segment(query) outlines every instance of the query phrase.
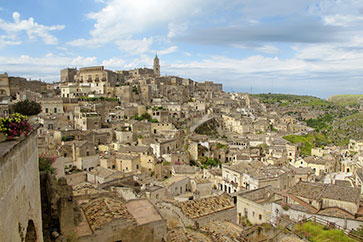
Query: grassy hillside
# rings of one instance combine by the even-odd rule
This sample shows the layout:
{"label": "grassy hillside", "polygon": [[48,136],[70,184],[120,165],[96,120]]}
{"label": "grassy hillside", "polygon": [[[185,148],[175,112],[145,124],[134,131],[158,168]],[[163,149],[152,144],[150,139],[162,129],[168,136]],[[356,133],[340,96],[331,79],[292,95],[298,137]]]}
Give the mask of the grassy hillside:
{"label": "grassy hillside", "polygon": [[[307,125],[314,128],[317,132],[324,135],[336,145],[346,145],[349,141],[349,139],[363,139],[363,113],[359,112],[361,104],[363,103],[363,95],[339,95],[331,97],[327,100],[325,100],[311,96],[303,96],[283,94],[256,94],[251,96],[258,99],[263,103],[270,105],[277,110],[282,110],[287,106],[291,108],[302,108],[311,112],[320,114],[316,118],[304,120],[297,115],[298,120],[305,121]],[[302,142],[306,144],[302,147],[307,155],[311,149],[309,143]]]}
{"label": "grassy hillside", "polygon": [[345,145],[349,143],[349,139],[355,139],[359,140],[363,139],[363,112],[359,112],[348,116],[341,116],[337,114],[328,113],[315,119],[306,120],[307,125],[316,129],[316,131],[320,132],[327,136],[334,144],[339,145]]}
{"label": "grassy hillside", "polygon": [[356,105],[361,102],[362,104],[363,100],[363,94],[358,94],[356,95],[338,95],[332,96],[327,99],[328,101],[337,105],[344,106],[351,106]]}
{"label": "grassy hillside", "polygon": [[282,137],[284,138],[284,139],[289,141],[294,144],[301,144],[300,149],[300,154],[303,155],[311,155],[311,149],[315,147],[320,147],[325,146],[331,143],[331,140],[327,139],[323,134],[314,133],[316,134],[308,134],[303,136],[299,135],[290,135]]}
{"label": "grassy hillside", "polygon": [[298,107],[301,106],[328,106],[331,104],[327,101],[313,96],[289,95],[291,94],[272,94],[268,93],[270,94],[252,94],[251,96],[260,100],[260,102],[268,104],[279,104],[279,106],[288,106],[290,105]]}
{"label": "grassy hillside", "polygon": [[332,125],[332,129],[328,132],[328,136],[331,137],[334,142],[335,143],[339,145],[347,144],[349,140],[349,139],[353,139],[362,140],[363,138],[363,112],[360,112],[355,114],[338,119],[334,121]]}

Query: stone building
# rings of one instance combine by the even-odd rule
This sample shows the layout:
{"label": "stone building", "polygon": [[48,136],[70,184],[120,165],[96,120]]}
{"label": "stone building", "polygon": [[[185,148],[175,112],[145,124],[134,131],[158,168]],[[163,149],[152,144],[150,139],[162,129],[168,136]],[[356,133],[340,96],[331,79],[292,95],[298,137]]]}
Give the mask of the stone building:
{"label": "stone building", "polygon": [[10,96],[10,88],[8,74],[6,73],[2,74],[0,74],[0,96]]}
{"label": "stone building", "polygon": [[139,156],[140,158],[140,166],[141,166],[140,170],[143,171],[150,172],[154,171],[156,162],[156,158],[153,154],[152,149],[150,146],[131,146],[129,147],[122,147],[118,150],[118,154],[127,155],[132,155]]}
{"label": "stone building", "polygon": [[[71,143],[72,151],[73,165],[77,167],[79,169],[85,171],[89,171],[93,169],[97,166],[99,162],[99,158],[97,154],[95,148],[93,144],[87,141],[72,141]],[[66,147],[65,145],[61,148]]]}
{"label": "stone building", "polygon": [[255,162],[251,165],[245,162],[241,162],[231,166],[223,165],[222,168],[223,183],[218,188],[228,193],[232,193],[237,192],[243,190],[252,190],[260,188],[265,186],[270,185],[274,188],[281,189],[286,189],[293,185],[294,185],[294,176],[292,172],[288,169],[284,167],[269,166],[267,167],[261,166],[260,162]]}
{"label": "stone building", "polygon": [[75,79],[74,78],[77,73],[77,69],[75,68],[65,68],[60,71],[60,81],[61,83],[68,82],[74,82]]}
{"label": "stone building", "polygon": [[78,129],[85,131],[88,130],[100,129],[101,127],[101,116],[96,112],[84,112],[86,111],[79,109],[81,108],[76,108],[75,111],[74,115],[75,115],[74,119],[75,123],[75,128]]}
{"label": "stone building", "polygon": [[294,162],[290,162],[290,164],[296,167],[308,167],[312,168],[316,176],[323,175],[328,173],[335,172],[337,163],[336,159],[331,155],[327,155],[323,157],[320,157],[310,156],[298,159]]}
{"label": "stone building", "polygon": [[87,96],[92,92],[90,83],[62,83],[60,87],[61,93],[61,97],[64,98],[80,98],[84,96]]}
{"label": "stone building", "polygon": [[269,223],[271,222],[272,208],[272,202],[282,199],[282,196],[277,193],[271,186],[267,186],[261,188],[249,191],[242,192],[237,195],[237,222],[240,224],[244,222],[244,219],[248,219],[252,224],[258,224]]}
{"label": "stone building", "polygon": [[64,113],[63,106],[63,102],[61,99],[51,98],[45,98],[38,100],[40,102],[42,109],[42,113],[45,114],[62,114]]}
{"label": "stone building", "polygon": [[360,189],[351,187],[342,186],[331,184],[314,183],[306,182],[300,182],[288,191],[288,204],[293,204],[307,208],[309,212],[330,215],[345,215],[349,217],[354,217],[358,212],[360,201]]}
{"label": "stone building", "polygon": [[121,82],[123,78],[122,78],[121,74],[109,70],[105,70],[103,66],[96,66],[94,67],[88,67],[80,68],[75,77],[75,80],[80,83],[89,83],[91,87],[91,92],[95,94],[103,94],[107,95],[108,94],[107,89]]}
{"label": "stone building", "polygon": [[181,176],[174,176],[176,177],[171,177],[165,180],[164,183],[165,188],[166,188],[169,195],[170,196],[175,197],[173,196],[178,196],[191,192],[191,182],[189,177]]}
{"label": "stone building", "polygon": [[115,165],[116,163],[116,170],[121,171],[127,173],[132,172],[136,172],[140,170],[141,169],[140,164],[140,156],[138,155],[127,155],[121,154],[116,156]]}

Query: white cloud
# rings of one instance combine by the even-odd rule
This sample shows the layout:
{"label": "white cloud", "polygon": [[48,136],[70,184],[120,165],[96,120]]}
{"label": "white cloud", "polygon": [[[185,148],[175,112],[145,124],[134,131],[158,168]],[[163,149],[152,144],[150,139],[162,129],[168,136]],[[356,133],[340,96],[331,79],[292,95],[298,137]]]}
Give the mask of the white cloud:
{"label": "white cloud", "polygon": [[98,59],[95,57],[80,57],[82,56],[74,57],[63,57],[55,55],[51,53],[47,53],[44,57],[33,57],[26,55],[22,55],[19,57],[10,57],[0,56],[0,61],[1,65],[20,65],[43,66],[60,66],[73,65],[82,66],[93,65],[97,63],[96,60]]}
{"label": "white cloud", "polygon": [[270,45],[263,45],[265,46],[257,47],[256,50],[257,50],[264,53],[272,54],[276,54],[280,51],[279,50],[277,47]]}
{"label": "white cloud", "polygon": [[185,23],[177,23],[179,24],[175,23],[172,22],[168,24],[168,32],[169,30],[167,37],[170,38],[174,38],[176,35],[181,33],[187,30],[187,24]]}
{"label": "white cloud", "polygon": [[97,58],[95,57],[83,57],[79,56],[71,60],[70,64],[74,66],[85,66],[96,65],[97,63]]}
{"label": "white cloud", "polygon": [[[334,48],[334,46],[318,46],[312,45],[295,47],[296,56],[286,59],[281,59],[276,57],[271,58],[257,55],[239,59],[222,56],[216,56],[198,61],[180,64],[172,64],[164,66],[164,71],[168,74],[178,75],[194,79],[199,81],[204,80],[212,80],[223,83],[226,88],[230,90],[241,91],[249,91],[251,86],[261,92],[269,92],[273,89],[278,92],[308,94],[324,97],[340,93],[362,93],[363,89],[363,82],[361,81],[363,60],[363,51],[361,53],[347,52]],[[354,90],[348,89],[354,85]],[[312,62],[309,58],[316,59]]]}
{"label": "white cloud", "polygon": [[74,66],[80,67],[84,66],[97,65],[97,57],[83,57],[79,56],[75,57],[63,57],[49,53],[41,57],[34,57],[26,55],[22,55],[18,57],[14,57],[0,56],[0,69],[6,72],[10,75],[14,75],[32,78],[33,79],[40,78],[47,81],[55,81],[59,80],[59,72],[62,68]]}
{"label": "white cloud", "polygon": [[168,48],[163,50],[158,51],[154,51],[157,52],[158,55],[164,55],[172,53],[178,50],[178,47],[176,46],[172,46]]}
{"label": "white cloud", "polygon": [[150,38],[144,38],[139,40],[137,39],[120,39],[115,41],[115,42],[119,47],[120,49],[133,54],[141,54],[147,52],[150,48],[153,42],[153,40],[150,36]]}
{"label": "white cloud", "polygon": [[21,20],[19,12],[14,12],[12,16],[13,16],[13,22],[8,22],[0,18],[0,28],[7,33],[6,37],[6,41],[18,41],[18,34],[24,31],[27,35],[30,40],[34,39],[37,37],[41,38],[45,44],[57,44],[58,41],[57,38],[49,33],[50,31],[61,30],[64,28],[64,25],[56,25],[48,26],[40,24],[34,21],[33,17],[26,20]]}
{"label": "white cloud", "polygon": [[3,35],[1,36],[0,37],[0,49],[6,46],[11,45],[20,45],[21,43],[21,41],[19,41],[9,40],[7,36]]}
{"label": "white cloud", "polygon": [[[98,47],[110,42],[115,43],[122,50],[132,53],[135,51],[138,53],[145,53],[149,51],[152,43],[152,39],[158,30],[157,28],[169,27],[169,37],[175,36],[176,32],[181,29],[185,29],[186,25],[182,23],[188,18],[201,13],[208,4],[205,0],[187,0],[181,1],[159,0],[111,0],[106,2],[106,6],[98,12],[94,12],[87,14],[88,18],[96,21],[93,28],[90,32],[90,39],[77,39],[67,43],[74,46],[79,46]],[[150,36],[146,36],[140,39],[134,36],[143,32],[147,30],[151,32]]]}
{"label": "white cloud", "polygon": [[[142,54],[138,57],[133,59],[129,62],[127,62],[124,66],[123,64],[123,69],[133,69],[138,67],[145,66],[149,67],[151,66],[153,62],[153,58],[150,57],[150,56],[143,54]],[[162,66],[162,63],[161,64]]]}
{"label": "white cloud", "polygon": [[119,68],[125,65],[125,60],[119,58],[113,57],[115,58],[111,58],[107,60],[104,60],[102,63],[103,66],[110,67],[114,67]]}

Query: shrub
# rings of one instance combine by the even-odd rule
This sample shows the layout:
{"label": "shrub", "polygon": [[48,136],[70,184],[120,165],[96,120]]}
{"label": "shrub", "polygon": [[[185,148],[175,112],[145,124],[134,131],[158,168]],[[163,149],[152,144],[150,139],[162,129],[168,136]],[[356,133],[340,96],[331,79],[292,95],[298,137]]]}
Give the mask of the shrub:
{"label": "shrub", "polygon": [[51,168],[51,164],[55,162],[55,158],[42,156],[40,157],[39,158],[39,171],[48,171],[52,174],[54,174],[55,170],[52,166]]}
{"label": "shrub", "polygon": [[34,101],[25,100],[20,102],[19,102],[14,105],[14,111],[23,115],[26,115],[30,116],[39,114],[42,111],[41,106],[40,104]]}
{"label": "shrub", "polygon": [[75,139],[75,137],[73,136],[62,136],[62,141],[71,141]]}

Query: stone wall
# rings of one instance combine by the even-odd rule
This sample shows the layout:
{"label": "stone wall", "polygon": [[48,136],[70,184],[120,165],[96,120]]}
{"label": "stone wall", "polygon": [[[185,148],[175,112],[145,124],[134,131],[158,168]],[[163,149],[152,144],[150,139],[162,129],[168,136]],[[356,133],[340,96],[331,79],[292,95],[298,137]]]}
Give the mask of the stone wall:
{"label": "stone wall", "polygon": [[49,241],[51,237],[51,233],[55,231],[56,232],[62,235],[71,235],[73,232],[75,222],[74,215],[76,209],[73,200],[72,187],[67,184],[66,179],[62,176],[58,181],[53,174],[52,176],[49,172],[42,171],[40,175],[41,185],[42,212],[43,226],[43,236],[45,241]]}
{"label": "stone wall", "polygon": [[206,216],[204,216],[194,219],[194,221],[199,222],[197,223],[201,226],[207,225],[209,222],[216,221],[226,221],[236,223],[237,215],[237,210],[235,206],[234,208],[222,210],[223,211],[216,212]]}
{"label": "stone wall", "polygon": [[28,137],[22,136],[17,140],[1,142],[0,147],[0,212],[2,220],[0,224],[0,241],[24,241],[25,237],[31,241],[43,241],[41,209],[40,184],[38,162],[37,135],[36,129]]}
{"label": "stone wall", "polygon": [[142,225],[132,224],[127,223],[121,219],[115,220],[94,231],[93,235],[84,236],[79,238],[79,242],[113,242],[117,241],[128,242],[132,242],[136,241],[141,242],[159,242],[163,241],[162,238],[167,234],[166,228],[166,224],[165,220],[156,221],[154,222]]}

